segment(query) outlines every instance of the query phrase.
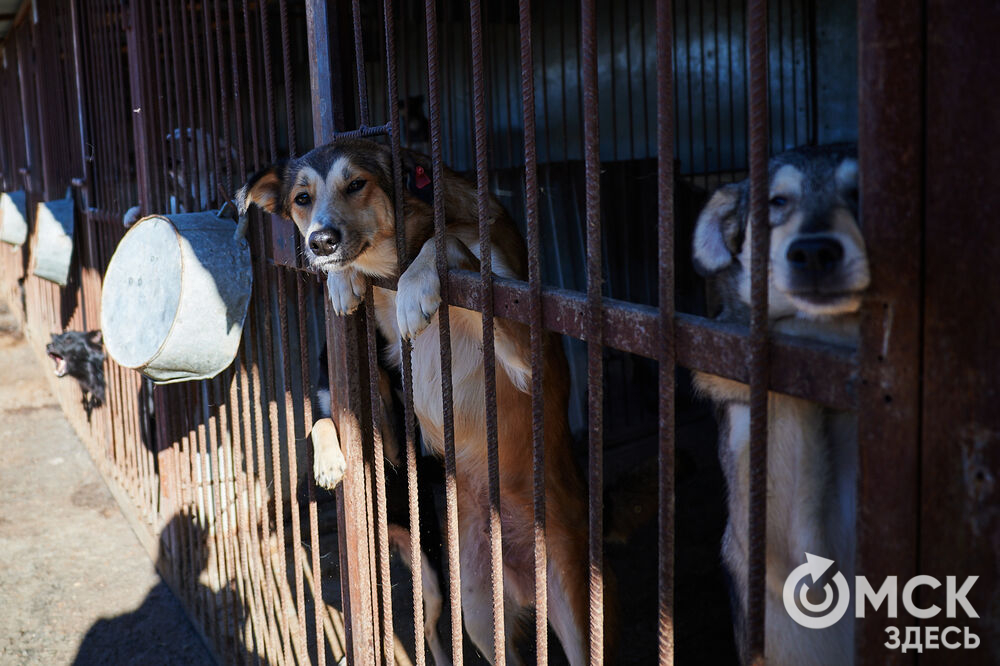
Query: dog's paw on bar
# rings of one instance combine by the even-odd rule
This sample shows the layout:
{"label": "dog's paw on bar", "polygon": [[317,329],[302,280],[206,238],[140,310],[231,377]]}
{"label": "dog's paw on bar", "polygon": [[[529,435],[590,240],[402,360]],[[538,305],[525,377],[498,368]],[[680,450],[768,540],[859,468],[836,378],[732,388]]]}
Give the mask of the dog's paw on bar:
{"label": "dog's paw on bar", "polygon": [[333,490],[342,480],[346,471],[346,461],[341,450],[339,439],[335,425],[330,418],[324,418],[317,421],[313,426],[311,433],[314,454],[313,471],[314,477],[317,484],[329,490]]}

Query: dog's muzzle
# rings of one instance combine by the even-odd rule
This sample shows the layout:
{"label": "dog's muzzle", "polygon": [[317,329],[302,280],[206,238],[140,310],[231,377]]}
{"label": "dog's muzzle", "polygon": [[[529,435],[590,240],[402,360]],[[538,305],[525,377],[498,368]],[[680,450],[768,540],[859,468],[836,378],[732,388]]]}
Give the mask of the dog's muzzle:
{"label": "dog's muzzle", "polygon": [[334,253],[341,241],[342,237],[341,232],[335,228],[327,228],[313,232],[309,237],[308,242],[310,250],[317,256],[328,256]]}
{"label": "dog's muzzle", "polygon": [[67,371],[67,363],[64,357],[49,344],[46,348],[47,355],[54,362],[55,366],[54,371],[57,377],[63,377]]}
{"label": "dog's muzzle", "polygon": [[790,243],[786,252],[786,259],[791,270],[814,284],[818,285],[822,279],[834,273],[841,265],[844,255],[844,247],[838,239],[829,236],[812,235],[801,237]]}

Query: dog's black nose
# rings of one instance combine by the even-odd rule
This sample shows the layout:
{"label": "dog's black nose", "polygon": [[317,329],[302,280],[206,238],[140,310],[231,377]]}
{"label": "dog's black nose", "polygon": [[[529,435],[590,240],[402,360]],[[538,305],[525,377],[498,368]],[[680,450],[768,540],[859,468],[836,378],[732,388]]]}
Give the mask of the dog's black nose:
{"label": "dog's black nose", "polygon": [[325,256],[333,253],[341,239],[341,234],[339,230],[332,228],[328,229],[323,229],[312,233],[309,237],[309,246],[313,253],[319,256]]}
{"label": "dog's black nose", "polygon": [[802,237],[790,243],[786,253],[787,260],[793,269],[811,274],[816,277],[825,275],[836,269],[843,257],[844,251],[842,244],[835,238],[827,236]]}

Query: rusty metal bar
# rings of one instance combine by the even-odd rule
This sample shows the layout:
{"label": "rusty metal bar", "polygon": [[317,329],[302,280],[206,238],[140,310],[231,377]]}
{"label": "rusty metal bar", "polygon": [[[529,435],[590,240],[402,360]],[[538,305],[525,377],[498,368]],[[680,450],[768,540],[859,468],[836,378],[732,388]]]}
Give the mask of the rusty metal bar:
{"label": "rusty metal bar", "polygon": [[504,582],[501,525],[501,499],[498,442],[496,368],[494,340],[494,324],[491,225],[492,221],[489,216],[489,177],[487,157],[487,138],[484,60],[482,40],[482,9],[480,0],[470,0],[470,31],[472,62],[473,100],[477,197],[477,210],[479,225],[480,271],[482,314],[482,348],[484,375],[485,419],[490,514],[489,527],[494,645],[494,663],[506,663],[504,621]]}
{"label": "rusty metal bar", "polygon": [[[258,7],[262,50],[261,55],[264,78],[263,85],[265,97],[265,103],[267,118],[267,138],[270,151],[269,157],[273,163],[277,158],[277,130],[274,93],[274,85],[272,72],[269,28],[267,17],[267,8],[263,3]],[[249,31],[249,18],[246,25]],[[244,3],[245,11],[249,11]]]}
{"label": "rusty metal bar", "polygon": [[[261,169],[262,151],[260,145],[260,136],[258,129],[257,113],[259,109],[256,99],[255,91],[259,82],[254,80],[255,74],[252,64],[259,61],[254,57],[254,40],[249,38],[251,27],[249,0],[243,0],[242,5],[243,25],[245,34],[249,37],[243,40],[245,47],[245,58],[247,66],[247,77],[246,82],[252,151],[252,162],[254,170]],[[232,18],[231,31],[233,44],[232,49],[235,55],[237,41],[235,31],[235,13]],[[234,72],[239,72],[234,59]],[[271,91],[266,89],[265,94],[269,95]],[[266,81],[262,85],[267,88]]]}
{"label": "rusty metal bar", "polygon": [[588,421],[589,577],[589,662],[595,666],[604,663],[604,607],[603,516],[603,359],[602,315],[603,311],[601,245],[599,111],[597,76],[597,21],[595,0],[581,0],[581,73],[582,81],[585,178],[586,260],[587,296],[586,300]]}
{"label": "rusty metal bar", "polygon": [[[220,150],[220,138],[217,121],[217,101],[219,96],[214,75],[214,69],[211,65],[212,52],[209,34],[208,3],[202,3],[203,13],[202,17],[203,39],[198,39],[198,13],[192,8],[190,12],[191,33],[197,45],[194,54],[196,77],[203,134],[204,149],[206,153],[206,166],[212,174],[205,174],[204,183],[207,190],[204,197],[207,204],[219,198],[219,191],[212,191],[210,175],[214,175],[216,184],[219,182],[218,177],[222,170],[219,162]],[[202,84],[203,68],[209,105],[209,124],[206,128],[204,120],[205,105]],[[201,67],[200,54],[204,48],[205,68]]]}
{"label": "rusty metal bar", "polygon": [[[325,636],[323,620],[326,608],[322,592],[322,579],[320,563],[320,548],[318,526],[318,512],[315,493],[315,480],[312,470],[311,446],[307,444],[310,450],[309,463],[305,472],[308,491],[309,546],[311,555],[312,584],[310,592],[313,597],[317,653],[317,661],[321,666],[325,664]],[[312,405],[311,397],[313,393],[310,377],[310,367],[309,344],[307,328],[308,316],[306,305],[307,276],[294,273],[296,292],[296,309],[298,325],[302,390],[304,439],[313,422]],[[303,633],[306,629],[304,617],[305,596],[303,590],[299,589],[298,594],[304,612],[300,618]],[[294,133],[294,125],[290,123],[290,132]]]}
{"label": "rusty metal bar", "polygon": [[[981,211],[997,209],[1000,199],[988,176],[1000,157],[1000,128],[994,121],[980,125],[982,110],[996,108],[999,96],[991,81],[1000,58],[994,28],[1000,19],[997,3],[975,0],[958,7],[938,0],[926,3],[926,83],[927,99],[925,123],[925,176],[926,180],[923,351],[922,451],[921,514],[919,549],[920,572],[942,579],[951,574],[961,583],[969,574],[979,576],[967,599],[979,615],[973,619],[960,611],[956,620],[979,638],[981,648],[963,653],[964,663],[985,665],[996,659],[1000,630],[992,604],[1000,579],[1000,545],[994,537],[1000,533],[1000,492],[996,484],[1000,463],[1000,420],[994,399],[1000,360],[992,332],[1000,327],[996,310],[981,305],[998,301],[1000,290],[991,269],[997,265],[1000,242],[997,225],[981,217]],[[970,220],[969,235],[955,233],[955,220]],[[926,662],[944,664],[950,659],[927,651]],[[953,598],[937,593],[937,603],[955,604]],[[952,201],[955,192],[962,192],[961,201]]]}
{"label": "rusty metal bar", "polygon": [[139,63],[142,59],[138,44],[140,37],[137,25],[140,19],[138,9],[133,2],[127,10],[128,14],[124,21],[129,53],[133,61],[129,67],[133,134],[137,159],[135,160],[138,185],[139,205],[142,212],[150,211],[149,195],[151,188],[147,159],[148,150],[144,119],[150,111],[145,104]]}
{"label": "rusty metal bar", "polygon": [[[256,226],[257,253],[258,258],[256,273],[260,287],[257,293],[263,311],[257,314],[265,320],[261,324],[263,352],[257,360],[263,367],[268,414],[267,421],[270,436],[275,534],[278,566],[274,576],[280,586],[287,582],[286,543],[284,528],[284,507],[278,409],[274,348],[269,305],[271,290],[270,269],[259,253],[266,247],[263,225]],[[288,626],[290,611],[281,595],[276,594],[275,605],[278,614],[283,650],[283,657],[287,663],[292,657],[292,636]],[[264,558],[271,561],[273,549],[269,548]]]}
{"label": "rusty metal bar", "polygon": [[[255,522],[250,533],[253,559],[259,562],[267,591],[263,598],[267,621],[267,655],[276,662],[281,654],[282,644],[273,591],[276,587],[271,550],[271,537],[266,503],[267,494],[266,479],[265,428],[262,403],[261,370],[257,348],[261,338],[256,311],[257,305],[252,298],[247,316],[248,329],[244,336],[243,352],[246,371],[245,392],[243,398],[243,412],[250,420],[250,430],[254,439],[246,448],[246,461],[248,479],[254,483],[256,496],[250,518]],[[258,473],[254,474],[254,460],[256,456]]]}
{"label": "rusty metal bar", "polygon": [[[413,398],[412,357],[412,346],[410,341],[401,339],[398,343],[400,347],[404,416],[404,433],[407,473],[408,512],[410,533],[410,551],[414,555],[411,569],[415,661],[417,666],[424,666],[426,661],[424,641],[418,632],[424,625],[422,567],[419,563],[422,556],[420,530],[419,490],[417,468],[417,452]],[[383,10],[385,33],[385,51],[388,106],[394,190],[393,194],[397,260],[397,275],[402,275],[407,265],[405,227],[403,223],[403,179],[400,152],[401,133],[399,113],[395,110],[395,101],[399,98],[397,64],[395,42],[395,18],[392,0],[383,0]]]}
{"label": "rusty metal bar", "polygon": [[[362,437],[360,417],[362,413],[359,391],[348,378],[358,376],[359,346],[357,342],[357,317],[342,318],[331,315],[328,296],[324,300],[326,309],[329,370],[331,393],[331,411],[347,461],[347,471],[338,493],[339,542],[342,561],[341,573],[345,615],[349,620],[347,627],[348,653],[355,664],[375,663],[376,641],[369,571],[371,557],[364,534],[368,531],[364,491]],[[329,19],[327,3],[320,0],[306,0],[307,37],[309,41],[311,94],[315,143],[321,145],[333,140],[336,130],[334,119],[341,116],[334,97],[332,84],[336,75],[331,63]]]}
{"label": "rusty metal bar", "polygon": [[750,211],[749,234],[751,246],[751,310],[750,335],[748,347],[750,390],[749,536],[746,655],[755,663],[763,663],[765,655],[765,608],[767,480],[768,308],[768,257],[770,237],[768,214],[768,103],[767,0],[750,0],[747,7],[749,67],[749,131]]}
{"label": "rusty metal bar", "polygon": [[279,22],[282,53],[283,72],[285,89],[287,139],[289,156],[294,158],[297,154],[294,97],[294,80],[292,70],[289,33],[287,0],[279,0]]}
{"label": "rusty metal bar", "polygon": [[[381,401],[375,312],[372,288],[369,283],[364,299],[365,326],[364,333],[367,350],[369,401],[373,447],[372,461],[374,470],[374,478],[370,480],[374,490],[373,506],[375,519],[374,550],[377,557],[377,572],[373,572],[373,579],[377,580],[381,594],[380,609],[382,647],[381,654],[384,663],[391,666],[394,650],[394,633],[392,617],[392,587],[390,578],[386,487],[385,482],[385,467]],[[369,120],[369,113],[366,72],[364,62],[364,47],[359,0],[353,0],[352,11],[360,124],[364,128]],[[413,564],[419,568],[419,556]]]}
{"label": "rusty metal bar", "polygon": [[674,148],[673,35],[672,0],[659,0],[656,5],[658,181],[658,288],[659,330],[657,334],[658,350],[659,427],[658,596],[658,656],[660,665],[668,666],[674,663],[675,636],[674,631],[674,559],[675,537],[674,505],[675,421],[675,376],[676,372],[674,278],[674,175],[673,170]]}
{"label": "rusty metal bar", "polygon": [[271,626],[268,621],[262,594],[269,590],[258,564],[260,559],[255,555],[261,551],[256,547],[254,537],[258,528],[252,506],[256,503],[247,477],[254,478],[252,452],[247,445],[252,446],[252,423],[248,426],[248,422],[253,416],[249,399],[249,381],[247,351],[250,347],[246,340],[251,333],[248,327],[244,332],[244,340],[236,360],[226,408],[231,411],[229,422],[232,426],[232,461],[236,498],[243,497],[246,501],[236,501],[235,517],[237,543],[235,547],[241,562],[239,568],[247,580],[249,610],[255,643],[257,660],[266,659],[272,647],[269,643],[271,636],[267,633]]}
{"label": "rusty metal bar", "polygon": [[[386,501],[384,442],[382,437],[381,408],[381,400],[377,343],[375,325],[374,297],[369,283],[364,299],[365,313],[365,336],[367,344],[368,379],[372,429],[374,474],[373,484],[375,492],[374,507],[376,521],[375,545],[378,561],[377,578],[381,594],[382,656],[385,663],[391,666],[394,647],[394,635],[392,617],[392,589],[389,566],[388,525]],[[419,556],[414,562],[413,566],[419,566]]]}
{"label": "rusty metal bar", "polygon": [[[457,664],[462,663],[463,642],[457,489],[451,361],[451,345],[448,307],[441,307],[438,312],[440,345],[444,448],[446,479],[446,536],[449,570],[449,591],[453,661]],[[435,0],[425,0],[425,27],[427,43],[427,71],[432,168],[432,182],[443,183],[442,125],[440,103],[439,61],[437,8]],[[449,276],[446,247],[444,198],[439,187],[433,199],[434,239],[442,303],[449,303]]]}
{"label": "rusty metal bar", "polygon": [[525,171],[525,213],[527,224],[529,296],[528,302],[531,367],[533,510],[533,528],[536,661],[541,666],[548,663],[548,631],[546,523],[544,428],[544,347],[545,333],[542,327],[542,290],[540,260],[540,233],[539,224],[534,65],[532,54],[532,24],[530,0],[519,0],[518,16],[519,24],[521,90],[523,111]]}
{"label": "rusty metal bar", "polygon": [[[853,349],[815,342],[776,333],[768,338],[771,361],[769,384],[772,390],[804,398],[842,409],[855,408],[857,367]],[[684,313],[675,313],[677,361],[679,365],[747,383],[746,349],[747,327],[715,321]],[[658,314],[656,308],[605,297],[602,328],[604,346],[655,359],[657,355],[654,338],[646,333],[657,328]],[[542,294],[544,329],[586,341],[590,340],[585,317],[586,297],[581,293],[566,289],[544,288]],[[531,321],[525,307],[529,299],[529,286],[520,281],[494,276],[494,299],[496,316],[524,323]],[[473,272],[454,269],[450,271],[451,291],[449,304],[479,312],[479,280]],[[394,289],[394,281],[376,280],[375,285]]]}
{"label": "rusty metal bar", "polygon": [[361,17],[360,0],[352,0],[351,6],[355,55],[355,73],[357,80],[358,103],[359,113],[359,123],[362,128],[367,126],[370,118],[367,87],[367,78],[364,51],[364,44]]}
{"label": "rusty metal bar", "polygon": [[[933,573],[919,567],[921,516],[921,393],[922,323],[927,326],[923,311],[922,253],[932,247],[923,239],[925,207],[920,193],[925,187],[925,144],[928,138],[925,111],[926,5],[888,0],[877,0],[859,11],[859,169],[862,227],[871,268],[871,283],[862,313],[858,397],[858,458],[857,573],[874,582],[891,575],[907,581],[917,573]],[[860,664],[913,664],[913,656],[885,649],[887,627],[901,624],[881,611],[856,622],[856,655]],[[957,293],[950,293],[948,321],[958,322],[959,309],[952,309]],[[960,174],[971,154],[952,172],[937,174],[946,184],[948,176]],[[957,448],[954,431],[948,444],[953,456]],[[949,463],[937,462],[933,469],[944,472]],[[950,514],[947,522],[961,523],[957,514]],[[957,568],[949,574],[967,573]]]}
{"label": "rusty metal bar", "polygon": [[[298,491],[297,485],[299,480],[296,452],[298,439],[304,439],[304,432],[300,433],[296,431],[295,405],[293,401],[291,364],[295,358],[291,354],[290,338],[288,328],[288,311],[286,277],[286,269],[275,268],[278,313],[283,374],[284,403],[286,423],[285,428],[285,439],[288,444],[289,501],[292,524],[292,544],[295,590],[294,603],[297,622],[292,631],[293,639],[297,639],[299,654],[308,655],[306,628],[305,602],[302,554],[301,515],[299,510]],[[282,550],[281,561],[286,562],[286,553]],[[275,471],[276,480],[280,474],[276,464]],[[283,523],[284,517],[279,515],[278,520]],[[305,322],[301,321],[298,326],[303,326]]]}

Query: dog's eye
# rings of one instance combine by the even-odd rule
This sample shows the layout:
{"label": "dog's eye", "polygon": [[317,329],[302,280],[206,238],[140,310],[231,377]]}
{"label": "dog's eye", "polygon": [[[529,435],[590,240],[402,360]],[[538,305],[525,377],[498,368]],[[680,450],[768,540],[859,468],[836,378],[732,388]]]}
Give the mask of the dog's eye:
{"label": "dog's eye", "polygon": [[365,187],[366,180],[358,178],[354,180],[349,183],[346,189],[347,194],[351,194],[359,191]]}
{"label": "dog's eye", "polygon": [[303,206],[308,206],[311,202],[311,197],[307,192],[303,192],[299,194],[293,199],[296,205]]}
{"label": "dog's eye", "polygon": [[776,208],[780,208],[785,206],[788,202],[787,198],[782,196],[775,196],[770,199],[769,203],[771,207]]}

